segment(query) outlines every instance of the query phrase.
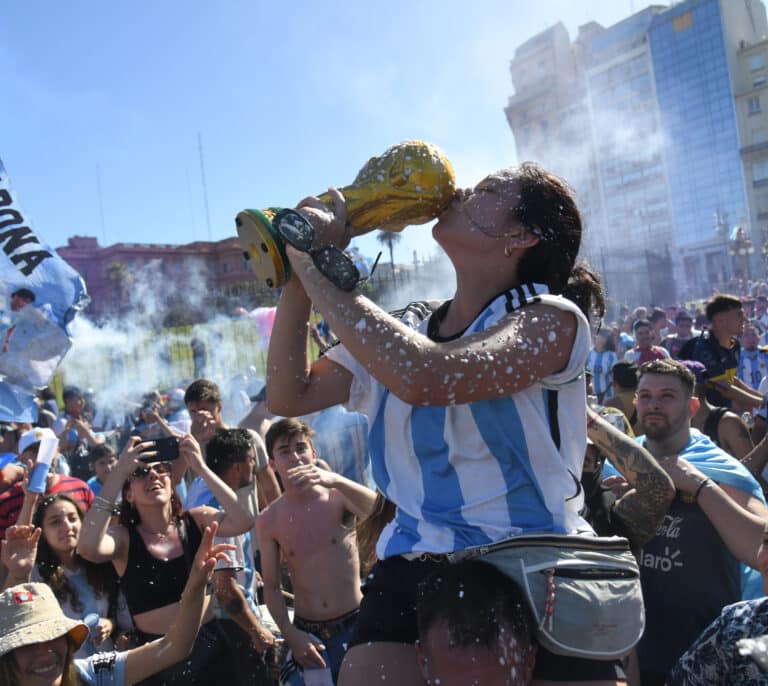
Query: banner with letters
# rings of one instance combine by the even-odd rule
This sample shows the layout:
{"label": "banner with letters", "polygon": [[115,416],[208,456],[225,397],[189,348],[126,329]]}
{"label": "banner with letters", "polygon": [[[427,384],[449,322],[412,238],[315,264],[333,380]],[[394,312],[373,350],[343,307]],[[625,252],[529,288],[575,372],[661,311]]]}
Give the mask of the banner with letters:
{"label": "banner with letters", "polygon": [[31,223],[21,210],[4,166],[0,159],[0,421],[19,421],[34,422],[38,419],[35,392],[49,383],[58,365],[71,346],[68,326],[78,311],[82,310],[90,302],[81,276],[49,246],[43,243],[31,227]]}

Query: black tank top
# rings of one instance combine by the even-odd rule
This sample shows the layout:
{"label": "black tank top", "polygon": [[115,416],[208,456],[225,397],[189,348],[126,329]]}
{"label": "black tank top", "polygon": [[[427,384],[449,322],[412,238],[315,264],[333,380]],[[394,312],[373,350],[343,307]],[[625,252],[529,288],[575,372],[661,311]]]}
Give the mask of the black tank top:
{"label": "black tank top", "polygon": [[702,432],[710,438],[717,446],[723,448],[719,440],[719,423],[723,416],[728,410],[728,408],[720,406],[712,410],[707,417]]}
{"label": "black tank top", "polygon": [[183,550],[181,556],[166,561],[155,557],[150,554],[136,526],[128,526],[129,538],[128,565],[124,574],[119,581],[125,596],[129,610],[132,616],[172,604],[179,601],[188,577],[192,561],[201,541],[201,533],[192,517],[186,512],[178,526]]}

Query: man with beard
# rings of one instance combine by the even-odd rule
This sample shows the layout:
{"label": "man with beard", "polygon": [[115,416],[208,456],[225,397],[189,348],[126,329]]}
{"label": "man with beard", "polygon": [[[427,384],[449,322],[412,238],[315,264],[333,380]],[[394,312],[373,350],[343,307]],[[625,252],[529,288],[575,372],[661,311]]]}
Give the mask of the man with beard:
{"label": "man with beard", "polygon": [[[636,401],[638,419],[645,435],[639,440],[669,474],[675,485],[677,493],[655,537],[642,548],[639,558],[646,613],[646,630],[638,650],[643,685],[664,683],[667,672],[703,629],[719,615],[723,606],[742,600],[742,563],[757,568],[757,554],[768,513],[759,485],[743,466],[691,426],[691,416],[697,411],[698,399],[693,396],[694,376],[682,363],[671,360],[657,360],[641,366]],[[606,475],[612,473],[606,464]]]}

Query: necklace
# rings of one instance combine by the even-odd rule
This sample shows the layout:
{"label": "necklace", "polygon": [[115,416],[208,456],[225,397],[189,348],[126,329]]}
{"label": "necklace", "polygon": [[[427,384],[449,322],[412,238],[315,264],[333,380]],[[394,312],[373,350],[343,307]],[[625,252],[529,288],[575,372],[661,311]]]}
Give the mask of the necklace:
{"label": "necklace", "polygon": [[[175,528],[175,524],[169,524],[164,532],[157,532],[149,531],[140,525],[138,527],[141,533],[142,533],[148,537],[153,537],[160,541],[164,541],[169,539],[172,532]],[[171,532],[168,531],[171,529]]]}

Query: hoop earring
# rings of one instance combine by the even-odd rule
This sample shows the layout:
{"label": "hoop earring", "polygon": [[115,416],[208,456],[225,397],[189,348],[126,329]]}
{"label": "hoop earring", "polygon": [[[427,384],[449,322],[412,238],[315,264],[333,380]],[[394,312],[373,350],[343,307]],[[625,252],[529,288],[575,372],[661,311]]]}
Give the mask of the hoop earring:
{"label": "hoop earring", "polygon": [[512,247],[508,245],[507,244],[504,248],[504,256],[508,258],[512,256]]}

